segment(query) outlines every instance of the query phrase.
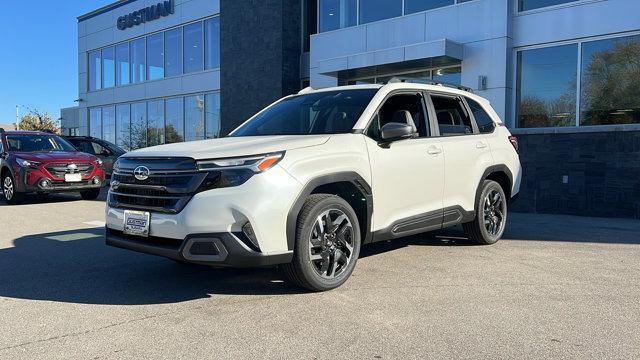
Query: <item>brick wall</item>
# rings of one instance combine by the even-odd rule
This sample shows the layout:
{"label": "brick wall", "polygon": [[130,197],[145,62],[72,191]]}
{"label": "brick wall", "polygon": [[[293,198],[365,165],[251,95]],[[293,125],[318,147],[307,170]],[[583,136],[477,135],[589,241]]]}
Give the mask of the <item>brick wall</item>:
{"label": "brick wall", "polygon": [[529,134],[517,134],[520,146],[520,154],[523,171],[520,196],[511,210],[522,212],[553,213],[603,217],[619,217],[640,219],[640,131],[608,131],[600,132]]}

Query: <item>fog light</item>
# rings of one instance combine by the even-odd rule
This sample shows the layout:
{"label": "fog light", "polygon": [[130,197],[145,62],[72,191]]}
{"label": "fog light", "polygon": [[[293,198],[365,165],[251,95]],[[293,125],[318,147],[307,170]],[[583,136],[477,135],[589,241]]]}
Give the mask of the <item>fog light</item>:
{"label": "fog light", "polygon": [[259,249],[259,246],[256,238],[255,233],[250,223],[248,221],[242,228],[243,233],[244,233],[254,246]]}
{"label": "fog light", "polygon": [[99,185],[101,182],[100,178],[98,177],[94,177],[92,181],[94,185]]}
{"label": "fog light", "polygon": [[51,183],[50,180],[46,179],[44,179],[39,182],[39,186],[44,189],[49,188],[51,187]]}

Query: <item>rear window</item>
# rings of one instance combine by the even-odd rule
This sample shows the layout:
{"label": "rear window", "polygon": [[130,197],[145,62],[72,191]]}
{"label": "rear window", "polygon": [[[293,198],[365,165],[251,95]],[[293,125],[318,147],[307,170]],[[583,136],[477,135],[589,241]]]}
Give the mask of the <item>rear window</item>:
{"label": "rear window", "polygon": [[6,138],[9,151],[18,152],[51,152],[55,151],[72,152],[77,151],[75,147],[61,137],[49,135],[14,134],[16,135],[7,135]]}
{"label": "rear window", "polygon": [[495,128],[495,124],[493,120],[479,103],[469,98],[466,98],[467,102],[477,124],[479,129],[479,133],[489,133],[493,132]]}

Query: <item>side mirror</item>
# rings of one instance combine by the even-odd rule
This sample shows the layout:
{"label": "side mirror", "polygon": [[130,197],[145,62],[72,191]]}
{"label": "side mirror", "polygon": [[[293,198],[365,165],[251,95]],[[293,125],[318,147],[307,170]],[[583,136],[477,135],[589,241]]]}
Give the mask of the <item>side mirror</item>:
{"label": "side mirror", "polygon": [[392,122],[384,125],[381,130],[381,135],[383,142],[388,143],[393,141],[405,139],[413,137],[415,133],[415,131],[413,127],[407,124]]}

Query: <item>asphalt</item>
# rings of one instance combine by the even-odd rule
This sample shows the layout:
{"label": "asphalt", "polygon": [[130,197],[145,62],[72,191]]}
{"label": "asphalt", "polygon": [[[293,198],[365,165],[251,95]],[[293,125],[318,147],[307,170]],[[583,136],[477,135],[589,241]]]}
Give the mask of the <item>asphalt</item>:
{"label": "asphalt", "polygon": [[318,359],[505,359],[520,358],[625,359],[640,358],[640,221],[634,220],[523,214],[511,214],[504,239],[494,246],[472,246],[465,242],[459,228],[366,246],[351,279],[339,289],[323,293],[308,293],[284,283],[277,269],[222,270],[180,264],[161,258],[105,247],[103,236],[104,202],[82,200],[73,196],[52,196],[44,200],[32,196],[26,205],[9,206],[0,200],[0,359],[177,359],[204,358],[227,359],[269,358]]}

